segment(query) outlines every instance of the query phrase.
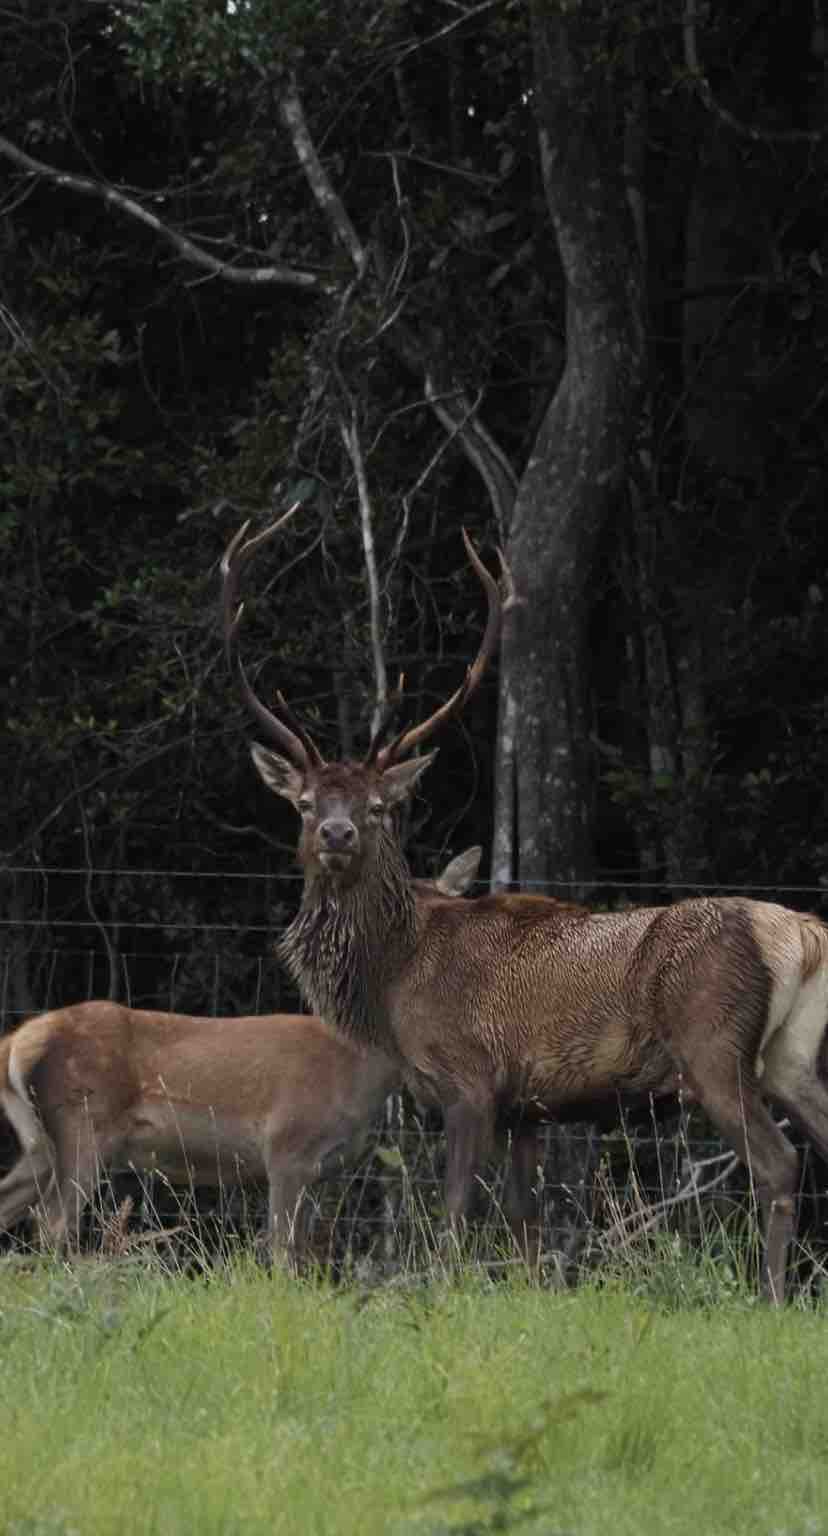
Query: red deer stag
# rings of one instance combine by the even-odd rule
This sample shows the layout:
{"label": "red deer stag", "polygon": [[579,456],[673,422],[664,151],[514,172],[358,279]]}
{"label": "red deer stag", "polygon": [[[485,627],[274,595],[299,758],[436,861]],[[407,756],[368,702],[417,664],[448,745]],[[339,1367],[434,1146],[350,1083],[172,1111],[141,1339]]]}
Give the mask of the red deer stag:
{"label": "red deer stag", "polygon": [[[107,1001],[90,1001],[34,1017],[0,1042],[0,1104],[21,1142],[21,1157],[0,1184],[0,1230],[12,1227],[41,1202],[46,1235],[54,1245],[77,1244],[81,1214],[105,1170],[150,1169],[183,1186],[214,1187],[267,1178],[271,1235],[274,1256],[300,1257],[304,1233],[299,1204],[304,1188],[359,1154],[372,1119],[400,1079],[399,1064],[381,1050],[350,1042],[314,1016],[284,1015],[220,1018],[138,1010]],[[473,847],[450,862],[436,882],[416,882],[416,901],[424,906],[461,895],[475,878],[482,850]]]}
{"label": "red deer stag", "polygon": [[[415,1096],[442,1107],[447,1137],[446,1203],[452,1224],[463,1218],[475,1171],[485,1159],[497,1121],[528,1127],[533,1117],[591,1115],[596,1106],[674,1093],[684,1083],[755,1178],[764,1215],[763,1291],[775,1302],[783,1300],[798,1178],[798,1156],[763,1101],[780,1103],[828,1158],[828,1092],[818,1076],[817,1060],[828,1017],[828,929],[816,919],[771,904],[736,898],[692,899],[664,907],[601,915],[550,898],[521,894],[491,895],[430,910],[420,909],[389,814],[411,791],[436,754],[410,756],[470,697],[496,645],[502,601],[498,587],[464,534],[468,556],[488,595],[488,621],[477,658],[457,691],[428,718],[381,747],[375,741],[363,762],[326,763],[279,693],[274,714],[255,696],[238,653],[238,574],[251,555],[282,526],[294,509],[272,527],[245,542],[246,525],[229,545],[222,563],[226,651],[244,701],[272,746],[252,746],[255,765],[268,788],[289,800],[303,821],[298,851],[305,878],[301,905],[278,950],[311,1006],[348,1037],[397,1053]],[[515,1231],[531,1221],[531,1141],[525,1129],[518,1141],[510,1214]]]}

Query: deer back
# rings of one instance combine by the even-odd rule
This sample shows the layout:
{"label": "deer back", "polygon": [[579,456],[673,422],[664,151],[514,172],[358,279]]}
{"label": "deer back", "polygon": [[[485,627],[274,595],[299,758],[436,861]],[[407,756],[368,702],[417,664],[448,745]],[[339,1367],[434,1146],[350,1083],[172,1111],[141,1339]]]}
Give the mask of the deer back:
{"label": "deer back", "polygon": [[69,1122],[88,1123],[101,1145],[114,1150],[144,1132],[162,1142],[166,1126],[171,1140],[196,1156],[201,1142],[214,1149],[219,1140],[257,1143],[277,1119],[289,1118],[311,1129],[339,1113],[351,1118],[379,1104],[395,1071],[379,1053],[366,1054],[312,1016],[276,1015],[221,1019],[139,1010],[108,1002],[94,1001],[54,1011],[22,1025],[10,1042],[9,1077],[12,1085],[30,1089],[41,1120],[49,1136],[65,1135]]}

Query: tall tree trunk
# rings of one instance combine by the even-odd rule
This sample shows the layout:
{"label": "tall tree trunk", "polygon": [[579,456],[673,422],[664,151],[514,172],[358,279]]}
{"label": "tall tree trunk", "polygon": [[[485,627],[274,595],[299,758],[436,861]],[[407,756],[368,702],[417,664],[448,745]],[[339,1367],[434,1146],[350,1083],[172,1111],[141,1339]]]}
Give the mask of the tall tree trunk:
{"label": "tall tree trunk", "polygon": [[[516,498],[507,552],[518,591],[527,601],[519,620],[505,628],[502,652],[502,718],[515,720],[514,794],[498,789],[498,807],[513,805],[517,832],[514,877],[522,882],[587,881],[592,871],[591,756],[589,748],[587,627],[591,606],[590,578],[597,537],[612,506],[636,418],[644,368],[644,335],[641,314],[640,258],[623,178],[623,116],[615,114],[603,51],[603,6],[595,0],[567,6],[554,0],[531,0],[535,79],[534,98],[547,203],[556,233],[567,286],[567,361],[562,378],[546,414]],[[498,761],[498,777],[511,772],[506,760]],[[501,829],[495,828],[495,843],[506,844]]]}

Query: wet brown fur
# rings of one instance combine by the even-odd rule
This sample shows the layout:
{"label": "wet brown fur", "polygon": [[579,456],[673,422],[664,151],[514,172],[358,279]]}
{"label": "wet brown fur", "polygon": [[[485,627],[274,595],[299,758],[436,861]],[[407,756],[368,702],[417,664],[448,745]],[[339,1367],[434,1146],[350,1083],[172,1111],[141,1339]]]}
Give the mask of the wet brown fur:
{"label": "wet brown fur", "polygon": [[[289,789],[273,755],[258,749],[257,764],[271,787],[296,802],[312,789],[300,848],[306,882],[300,910],[279,950],[310,1003],[343,1033],[396,1052],[415,1095],[443,1109],[448,1139],[447,1203],[452,1220],[462,1219],[474,1174],[488,1150],[496,1122],[526,1126],[534,1117],[590,1115],[596,1105],[675,1093],[681,1085],[704,1106],[719,1131],[753,1171],[765,1211],[767,1238],[766,1290],[775,1300],[782,1297],[798,1170],[797,1156],[763,1102],[768,1096],[782,1103],[828,1156],[828,1097],[816,1070],[828,1016],[828,929],[818,921],[770,904],[734,898],[689,900],[669,907],[600,914],[540,896],[503,894],[416,909],[408,871],[388,819],[400,787],[390,795],[380,831],[366,823],[366,799],[385,795],[384,776],[324,766],[295,776]],[[319,829],[332,807],[352,819],[358,840],[346,874],[321,870]],[[533,1204],[527,1190],[514,1193],[514,1221],[527,1228]]]}

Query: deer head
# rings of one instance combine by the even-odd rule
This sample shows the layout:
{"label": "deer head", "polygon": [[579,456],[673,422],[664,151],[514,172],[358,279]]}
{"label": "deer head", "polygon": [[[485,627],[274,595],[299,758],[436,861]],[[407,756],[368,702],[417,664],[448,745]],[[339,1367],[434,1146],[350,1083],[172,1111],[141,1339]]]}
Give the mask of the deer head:
{"label": "deer head", "polygon": [[[253,554],[276,535],[296,510],[295,505],[267,530],[249,539],[245,523],[228,546],[222,561],[224,634],[227,659],[247,706],[270,745],[255,743],[250,747],[256,768],[269,789],[290,801],[303,821],[299,852],[307,883],[322,880],[341,890],[355,884],[391,838],[391,817],[395,808],[404,801],[436,756],[436,749],[417,758],[411,755],[452,716],[458,713],[479,684],[498,639],[502,603],[499,585],[482,563],[464,529],[463,536],[468,557],[487,594],[488,619],[478,654],[460,686],[428,719],[387,739],[402,691],[402,683],[362,762],[326,762],[307,730],[297,721],[281,691],[276,696],[276,712],[266,707],[253,691],[238,651],[238,632],[243,606],[239,601],[239,575]],[[508,569],[499,551],[504,586],[510,588]]]}

